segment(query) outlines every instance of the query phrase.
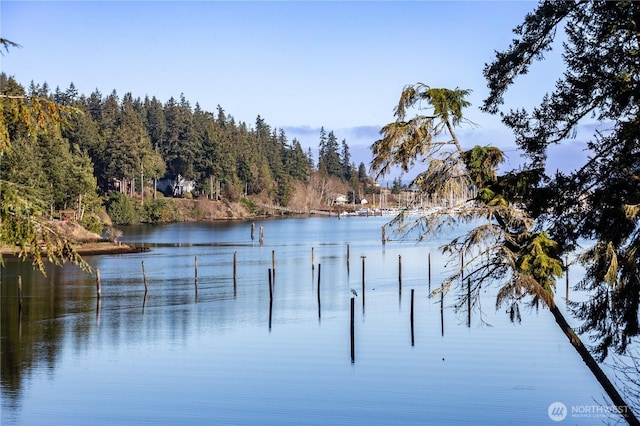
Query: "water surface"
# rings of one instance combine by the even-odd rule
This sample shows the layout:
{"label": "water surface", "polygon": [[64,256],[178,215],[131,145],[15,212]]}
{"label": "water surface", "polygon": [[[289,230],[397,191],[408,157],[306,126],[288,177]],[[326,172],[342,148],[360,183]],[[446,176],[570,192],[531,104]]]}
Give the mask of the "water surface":
{"label": "water surface", "polygon": [[[102,298],[96,298],[96,278],[74,267],[48,268],[46,278],[32,272],[29,264],[10,262],[3,268],[1,286],[2,424],[38,425],[193,424],[327,425],[504,424],[552,424],[547,408],[556,401],[572,407],[611,403],[547,310],[525,312],[522,324],[511,324],[503,310],[494,311],[495,295],[489,288],[482,301],[484,326],[475,310],[468,328],[466,312],[456,315],[450,307],[454,295],[446,295],[442,330],[439,299],[428,295],[455,266],[442,257],[438,249],[451,235],[418,244],[408,241],[381,242],[381,227],[389,217],[288,219],[255,221],[255,239],[251,240],[251,222],[194,223],[124,228],[123,241],[150,247],[146,253],[87,257],[90,264],[101,271]],[[355,360],[351,360],[350,331],[351,288],[356,291],[354,321]],[[603,417],[569,417],[564,422],[571,424],[602,424]],[[271,303],[267,276],[275,258],[275,280]],[[415,289],[413,346],[410,325],[411,289]],[[18,310],[17,277],[23,278],[23,309]],[[145,267],[148,289],[145,296],[141,262]],[[398,280],[399,255],[402,263],[402,292]],[[429,286],[427,259],[431,256],[432,280]],[[363,258],[366,284],[363,306],[362,281]],[[264,244],[258,242],[260,226],[264,232]],[[237,263],[235,284],[233,277],[234,255]],[[320,304],[318,298],[318,271],[320,275]]]}

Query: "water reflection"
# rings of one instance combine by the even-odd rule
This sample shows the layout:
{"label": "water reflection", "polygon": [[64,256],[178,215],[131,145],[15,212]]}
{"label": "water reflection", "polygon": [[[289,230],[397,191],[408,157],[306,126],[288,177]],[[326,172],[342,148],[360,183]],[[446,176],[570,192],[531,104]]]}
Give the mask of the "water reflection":
{"label": "water reflection", "polygon": [[[102,298],[97,297],[95,277],[70,266],[48,268],[46,277],[33,273],[29,264],[11,261],[1,270],[1,365],[3,422],[30,424],[64,423],[121,424],[157,423],[308,424],[345,423],[389,424],[444,423],[453,421],[478,424],[539,423],[547,421],[546,408],[554,400],[588,403],[602,394],[553,323],[542,315],[515,329],[500,313],[493,318],[496,328],[472,328],[446,308],[445,298],[429,298],[432,277],[438,287],[446,271],[437,251],[439,240],[420,247],[413,243],[388,242],[383,248],[378,235],[383,218],[325,219],[313,219],[138,227],[125,228],[124,239],[154,247],[147,253],[87,258],[91,265],[101,270]],[[398,257],[402,255],[402,284],[410,286],[410,304],[398,287]],[[349,275],[349,257],[361,258],[361,274]],[[252,243],[250,228],[264,229],[264,244]],[[23,306],[19,308],[18,275],[23,279]],[[496,418],[496,400],[508,408]],[[513,391],[514,386],[526,386],[527,393]],[[361,297],[362,312],[354,308]],[[307,272],[311,262],[311,286]]]}

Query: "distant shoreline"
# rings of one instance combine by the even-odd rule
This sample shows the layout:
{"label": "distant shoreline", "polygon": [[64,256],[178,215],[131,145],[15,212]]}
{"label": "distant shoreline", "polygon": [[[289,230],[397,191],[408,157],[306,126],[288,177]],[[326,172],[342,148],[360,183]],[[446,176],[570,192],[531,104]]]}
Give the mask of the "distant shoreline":
{"label": "distant shoreline", "polygon": [[[90,256],[106,254],[125,254],[142,252],[147,250],[140,248],[132,247],[128,245],[116,243],[106,241],[104,242],[94,242],[81,244],[75,247],[76,252],[81,256]],[[15,248],[7,246],[2,246],[0,249],[0,253],[4,259],[19,259],[18,252]]]}

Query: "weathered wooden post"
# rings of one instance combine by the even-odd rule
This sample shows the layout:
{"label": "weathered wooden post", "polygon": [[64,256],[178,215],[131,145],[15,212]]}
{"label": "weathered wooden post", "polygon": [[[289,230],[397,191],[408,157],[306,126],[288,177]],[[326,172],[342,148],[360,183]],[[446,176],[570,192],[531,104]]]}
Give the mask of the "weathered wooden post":
{"label": "weathered wooden post", "polygon": [[402,259],[401,255],[398,255],[398,274],[399,290],[399,294],[403,293],[402,292]]}
{"label": "weathered wooden post", "polygon": [[260,244],[263,244],[264,240],[264,230],[262,226],[261,226],[259,230],[259,240]]}
{"label": "weathered wooden post", "polygon": [[413,348],[414,344],[414,289],[411,289],[411,300],[410,315],[411,335],[411,345]]}
{"label": "weathered wooden post", "polygon": [[566,256],[565,259],[565,267],[566,271],[565,275],[566,281],[566,299],[568,302],[569,298],[569,265],[568,256]]}
{"label": "weathered wooden post", "polygon": [[146,275],[144,264],[144,260],[143,262],[142,260],[141,265],[143,277],[143,281],[145,290],[145,298],[148,290]]}
{"label": "weathered wooden post", "polygon": [[99,298],[101,298],[101,285],[100,270],[98,269],[96,269],[96,278],[97,296]]}
{"label": "weathered wooden post", "polygon": [[382,226],[382,243],[383,245],[386,244],[386,227],[384,226]]}
{"label": "weathered wooden post", "polygon": [[461,276],[461,282],[463,282],[464,278],[464,253],[465,252],[461,251],[461,264],[460,268]]}
{"label": "weathered wooden post", "polygon": [[355,355],[354,324],[354,310],[355,300],[352,296],[350,304],[350,333],[351,355],[351,363],[355,363]]}
{"label": "weathered wooden post", "polygon": [[320,293],[321,283],[321,265],[319,262],[318,267],[318,273],[317,290],[318,310],[318,318],[322,317],[321,316],[321,297]]}
{"label": "weathered wooden post", "polygon": [[272,324],[272,316],[273,300],[272,279],[271,270],[268,271],[269,279],[269,288],[270,294],[269,311],[269,315],[268,324],[269,330],[271,330]]}
{"label": "weathered wooden post", "polygon": [[251,226],[251,240],[253,241],[255,238],[255,223],[252,223]]}
{"label": "weathered wooden post", "polygon": [[428,282],[429,290],[430,292],[431,284],[431,255],[432,254],[428,253]]}
{"label": "weathered wooden post", "polygon": [[312,247],[311,250],[312,270],[314,270],[315,266],[315,258],[314,247]]}
{"label": "weathered wooden post", "polygon": [[18,276],[18,303],[19,313],[21,313],[22,309],[22,277],[20,276]]}
{"label": "weathered wooden post", "polygon": [[441,284],[440,291],[441,296],[440,301],[441,324],[441,333],[443,337],[444,335],[444,304],[443,306],[444,291],[443,284]]}
{"label": "weathered wooden post", "polygon": [[197,256],[195,256],[194,263],[194,283],[196,296],[197,296],[198,286],[198,261]]}
{"label": "weathered wooden post", "polygon": [[237,292],[237,251],[234,251],[233,258],[233,279],[234,293],[234,297],[236,296]]}

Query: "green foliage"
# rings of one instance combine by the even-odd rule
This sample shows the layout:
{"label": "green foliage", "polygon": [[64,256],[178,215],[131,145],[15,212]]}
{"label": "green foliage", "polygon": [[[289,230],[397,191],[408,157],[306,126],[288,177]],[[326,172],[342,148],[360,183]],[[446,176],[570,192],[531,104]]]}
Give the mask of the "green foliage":
{"label": "green foliage", "polygon": [[124,194],[119,192],[112,192],[108,197],[106,201],[106,209],[112,221],[115,225],[123,225],[140,223],[140,217],[131,199]]}
{"label": "green foliage", "polygon": [[523,248],[522,253],[517,262],[517,266],[520,273],[532,276],[549,294],[553,294],[553,290],[555,287],[555,278],[563,276],[563,263],[558,257],[559,251],[559,247],[557,243],[549,238],[545,232],[540,232],[532,235],[527,245]]}
{"label": "green foliage", "polygon": [[[64,92],[57,88],[52,94],[48,86],[31,83],[27,91],[13,78],[0,72],[0,184],[4,187],[22,188],[13,197],[10,190],[0,193],[0,203],[4,208],[0,221],[4,227],[0,243],[17,245],[24,257],[32,258],[39,268],[40,252],[35,242],[39,237],[53,261],[80,261],[64,240],[45,232],[46,220],[52,210],[73,209],[78,212],[80,223],[98,233],[102,230],[103,209],[107,210],[116,224],[175,220],[177,214],[169,204],[149,201],[146,195],[144,207],[127,197],[142,199],[140,192],[149,188],[152,179],[175,178],[178,174],[197,183],[193,196],[213,191],[209,182],[222,183],[219,193],[224,202],[237,202],[246,189],[249,194],[268,194],[275,203],[288,204],[297,181],[308,182],[313,163],[296,139],[290,144],[283,130],[273,129],[259,116],[253,129],[242,122],[238,123],[219,106],[217,115],[201,110],[198,104],[193,108],[183,95],[164,104],[155,98],[136,99],[128,92],[120,99],[115,90],[105,97],[98,89],[88,96],[80,94],[72,82]],[[5,47],[16,46],[5,39],[0,44]],[[348,146],[343,141],[343,153],[348,153]],[[98,194],[106,198],[103,208]],[[113,194],[118,183],[122,192]]]}
{"label": "green foliage", "polygon": [[403,189],[403,185],[401,180],[400,177],[396,177],[395,179],[394,177],[392,184],[391,193],[395,195],[399,195]]}
{"label": "green foliage", "polygon": [[[299,142],[295,140],[290,144],[283,130],[273,129],[259,116],[254,129],[247,128],[246,123],[237,123],[220,108],[217,115],[202,110],[197,103],[194,109],[182,94],[179,98],[170,98],[164,105],[156,98],[134,99],[129,92],[120,99],[115,90],[105,97],[97,90],[88,96],[80,95],[72,82],[67,92],[56,90],[53,96],[55,103],[50,101],[47,87],[34,85],[29,89],[36,97],[25,94],[25,90],[14,80],[1,73],[3,91],[7,97],[3,98],[0,111],[10,117],[6,126],[0,126],[0,146],[8,146],[21,138],[37,135],[30,147],[33,152],[23,151],[24,142],[16,155],[40,156],[49,176],[40,179],[35,177],[31,181],[53,183],[54,192],[46,192],[56,206],[73,203],[78,194],[72,194],[67,188],[69,181],[79,176],[66,173],[66,162],[71,162],[73,156],[82,156],[83,171],[78,182],[85,181],[86,164],[94,169],[88,173],[94,176],[101,191],[106,193],[113,189],[113,178],[124,182],[126,194],[133,195],[130,185],[135,181],[135,191],[140,191],[140,179],[175,178],[178,174],[196,182],[198,194],[211,191],[208,182],[211,177],[220,182],[234,182],[226,191],[235,201],[239,194],[234,188],[238,181],[243,188],[246,183],[249,194],[268,193],[275,202],[288,197],[290,187],[284,175],[303,182],[309,180],[310,163]],[[41,155],[37,152],[45,147],[49,150]]]}
{"label": "green foliage", "polygon": [[[463,109],[471,105],[466,99],[471,90],[434,88],[421,83],[404,87],[395,111],[396,120],[383,127],[380,132],[383,137],[371,145],[374,157],[370,166],[379,177],[389,173],[392,167],[399,167],[403,172],[407,172],[417,163],[427,163],[427,168],[418,175],[412,183],[420,188],[423,193],[439,197],[458,198],[467,192],[471,182],[464,163],[464,152],[453,129],[461,124],[471,122],[463,117]],[[417,114],[407,120],[407,114],[415,109]],[[439,140],[446,132],[451,139]],[[425,110],[427,114],[418,114]]]}
{"label": "green foliage", "polygon": [[82,219],[77,222],[86,229],[99,235],[101,235],[103,231],[104,227],[104,223],[98,215],[92,214],[85,214]]}
{"label": "green foliage", "polygon": [[75,108],[58,105],[46,97],[48,89],[32,85],[29,94],[11,78],[7,78],[5,74],[0,74],[0,169],[0,243],[15,247],[21,258],[31,260],[34,266],[44,273],[44,258],[57,265],[69,261],[77,264],[86,270],[92,270],[77,254],[71,242],[49,227],[45,215],[52,207],[66,203],[69,192],[65,186],[69,177],[82,170],[82,165],[73,162],[68,143],[61,136],[60,130],[68,116],[79,113]]}
{"label": "green foliage", "polygon": [[497,179],[497,168],[504,160],[502,151],[495,147],[486,146],[484,147],[476,146],[472,149],[464,152],[462,156],[468,171],[471,180],[477,187],[481,188],[488,183],[493,182]]}
{"label": "green foliage", "polygon": [[162,198],[154,200],[145,200],[141,214],[141,222],[146,223],[165,223],[178,221],[180,217],[177,206],[173,200]]}
{"label": "green foliage", "polygon": [[34,267],[44,273],[44,263],[45,259],[57,265],[69,261],[77,264],[86,270],[91,270],[90,266],[82,260],[74,249],[71,242],[58,234],[48,226],[46,221],[41,218],[42,207],[38,193],[32,192],[31,188],[13,184],[0,179],[0,195],[2,199],[0,206],[0,242],[15,247],[20,258],[31,261]]}
{"label": "green foliage", "polygon": [[251,199],[247,197],[243,197],[240,201],[241,204],[244,205],[251,214],[256,214],[258,210],[256,205]]}
{"label": "green foliage", "polygon": [[[462,276],[476,283],[473,297],[478,298],[481,288],[497,285],[496,307],[507,305],[511,320],[520,320],[520,303],[526,299],[535,305],[541,300],[549,306],[553,306],[553,292],[556,278],[562,274],[561,248],[547,233],[534,230],[535,223],[520,206],[531,194],[528,184],[540,182],[540,176],[534,170],[523,170],[498,176],[497,169],[504,159],[502,151],[495,147],[475,147],[464,152],[456,136],[453,128],[466,121],[461,113],[469,104],[465,99],[470,91],[462,90],[434,89],[420,83],[405,87],[396,110],[397,121],[382,128],[383,137],[372,146],[374,157],[372,168],[382,175],[392,166],[398,166],[405,171],[418,162],[426,162],[426,169],[418,174],[412,184],[423,194],[442,201],[441,209],[416,219],[407,219],[402,213],[391,222],[402,231],[415,227],[422,231],[422,238],[453,224],[473,222],[477,224],[467,234],[453,240],[442,248],[457,259],[465,256],[465,263],[445,281],[442,291],[447,291],[461,281]],[[405,121],[409,108],[430,109],[430,115],[418,115]],[[472,297],[465,291],[456,307],[466,306],[465,299]],[[400,179],[395,178],[392,193],[401,192]],[[452,140],[437,141],[446,131]],[[466,195],[472,187],[477,190],[477,196]],[[452,197],[459,197],[462,202],[450,203]]]}
{"label": "green foliage", "polygon": [[[517,194],[519,203],[558,244],[560,252],[568,252],[579,247],[580,239],[593,240],[593,246],[581,252],[579,257],[585,262],[586,275],[578,287],[591,295],[587,301],[574,304],[574,312],[583,322],[581,331],[593,335],[597,353],[604,359],[610,348],[622,353],[640,334],[639,312],[640,302],[639,260],[640,220],[637,215],[628,215],[628,207],[640,204],[640,126],[638,57],[640,50],[640,3],[627,1],[595,1],[591,2],[541,2],[516,29],[516,37],[508,48],[499,52],[484,70],[490,92],[483,105],[485,111],[502,114],[503,122],[513,130],[516,142],[528,157],[529,162],[522,173],[513,174],[509,182],[502,182],[502,194]],[[560,30],[566,33],[561,48],[566,70],[532,111],[513,108],[501,112],[504,95],[519,76],[524,74],[551,49]],[[576,131],[582,124],[588,124],[583,129],[606,127],[607,131],[595,130],[587,145],[588,160],[573,171],[544,176],[549,145],[571,144]],[[593,120],[604,125],[593,127]]]}

